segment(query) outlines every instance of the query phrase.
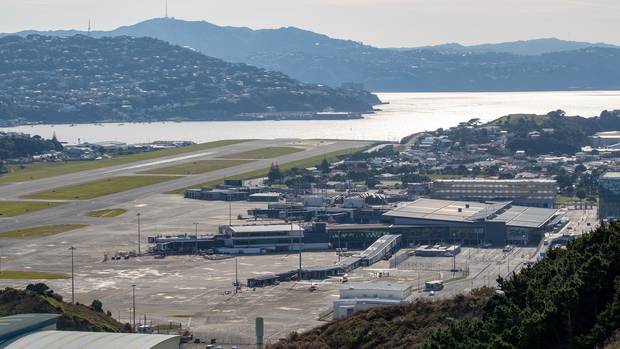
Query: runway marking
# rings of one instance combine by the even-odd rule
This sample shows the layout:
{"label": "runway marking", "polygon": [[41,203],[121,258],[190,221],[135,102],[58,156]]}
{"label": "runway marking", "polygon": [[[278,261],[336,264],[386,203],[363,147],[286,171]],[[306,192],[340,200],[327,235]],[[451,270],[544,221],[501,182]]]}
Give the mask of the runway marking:
{"label": "runway marking", "polygon": [[108,174],[121,171],[130,170],[151,166],[164,164],[172,162],[180,161],[209,155],[214,154],[214,152],[204,152],[202,153],[196,154],[178,157],[175,158],[156,161],[154,161],[147,163],[130,166],[128,166],[121,168],[108,171],[102,174]]}

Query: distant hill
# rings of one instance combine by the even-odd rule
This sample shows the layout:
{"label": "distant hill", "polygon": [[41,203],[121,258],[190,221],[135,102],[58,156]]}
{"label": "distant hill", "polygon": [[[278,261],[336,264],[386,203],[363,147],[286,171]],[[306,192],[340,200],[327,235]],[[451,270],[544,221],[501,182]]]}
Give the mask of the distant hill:
{"label": "distant hill", "polygon": [[[544,39],[510,43],[482,45],[467,47],[456,44],[443,45],[432,47],[400,49],[380,49],[356,41],[334,39],[324,35],[292,27],[275,29],[254,30],[247,28],[218,26],[204,21],[186,21],[169,18],[158,18],[106,32],[97,31],[89,34],[95,37],[125,35],[140,37],[145,36],[152,37],[197,50],[207,55],[233,62],[240,62],[284,73],[296,79],[310,83],[320,83],[337,86],[347,82],[364,83],[366,89],[377,91],[480,91],[565,90],[620,90],[620,48],[609,45],[562,41],[555,39]],[[73,35],[75,31],[44,32],[48,35]],[[22,32],[21,36],[34,32]]]}
{"label": "distant hill", "polygon": [[472,295],[460,295],[439,301],[418,300],[413,303],[369,310],[355,314],[348,318],[332,322],[304,333],[292,333],[287,339],[269,346],[268,349],[279,349],[378,348],[470,349],[521,348],[535,349],[560,348],[588,349],[593,348],[616,348],[620,338],[620,224],[613,223],[568,243],[567,248],[552,248],[543,260],[530,267],[526,267],[508,279],[497,278],[502,291],[484,295],[489,289],[474,290]]}
{"label": "distant hill", "polygon": [[243,64],[234,64],[206,56],[194,50],[174,45],[153,38],[107,37],[98,39],[82,35],[63,37],[30,35],[26,37],[12,36],[0,38],[0,121],[17,119],[32,122],[87,122],[113,120],[142,121],[167,119],[226,120],[243,113],[308,112],[334,111],[353,112],[367,112],[372,110],[372,105],[380,102],[377,97],[361,90],[345,90],[298,82],[281,73],[268,71]]}
{"label": "distant hill", "polygon": [[466,53],[505,53],[519,55],[540,55],[550,53],[579,50],[592,47],[609,48],[620,48],[619,46],[602,43],[596,43],[569,41],[562,40],[555,38],[538,39],[490,44],[485,44],[466,46],[456,43],[421,47],[418,49],[427,49],[451,54]]}

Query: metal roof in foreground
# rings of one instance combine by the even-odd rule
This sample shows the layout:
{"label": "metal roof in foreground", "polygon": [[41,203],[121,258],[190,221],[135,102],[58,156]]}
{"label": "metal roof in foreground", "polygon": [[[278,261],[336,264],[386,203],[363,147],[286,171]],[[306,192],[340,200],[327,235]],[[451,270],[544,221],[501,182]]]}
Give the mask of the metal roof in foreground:
{"label": "metal roof in foreground", "polygon": [[180,337],[171,335],[147,334],[111,333],[97,332],[57,331],[39,331],[23,337],[6,347],[8,349],[170,349],[179,347]]}

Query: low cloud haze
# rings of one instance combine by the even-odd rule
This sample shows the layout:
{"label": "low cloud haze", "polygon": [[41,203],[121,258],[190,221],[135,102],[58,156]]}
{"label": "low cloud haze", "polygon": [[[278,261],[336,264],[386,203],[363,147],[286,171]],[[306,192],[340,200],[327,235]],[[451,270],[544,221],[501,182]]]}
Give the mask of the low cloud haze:
{"label": "low cloud haze", "polygon": [[[225,1],[201,0],[169,0],[169,15],[177,18],[191,20],[206,20],[220,25],[243,26],[254,28],[272,28],[286,26],[294,26],[326,34],[335,37],[355,40],[382,47],[405,47],[454,42],[472,44],[556,37],[567,40],[620,43],[617,26],[620,21],[620,1],[614,0],[297,0],[229,0]],[[0,32],[13,32],[26,29],[86,29],[90,18],[96,29],[105,30],[164,15],[164,0],[53,0],[1,0],[0,5]]]}

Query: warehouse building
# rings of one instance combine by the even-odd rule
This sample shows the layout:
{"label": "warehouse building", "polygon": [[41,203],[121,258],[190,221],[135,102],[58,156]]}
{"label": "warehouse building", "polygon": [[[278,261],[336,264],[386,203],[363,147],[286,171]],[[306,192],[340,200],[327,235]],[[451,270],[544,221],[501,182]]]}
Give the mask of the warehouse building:
{"label": "warehouse building", "polygon": [[432,183],[432,188],[431,197],[436,199],[453,200],[486,201],[512,201],[513,204],[518,205],[548,208],[553,208],[557,193],[557,181],[548,179],[507,179],[503,180],[485,179],[446,179],[444,180],[437,180]]}
{"label": "warehouse building", "polygon": [[39,331],[23,337],[6,347],[8,349],[178,349],[180,345],[180,337],[175,335],[145,334],[112,333],[98,332],[60,331]]}
{"label": "warehouse building", "polygon": [[599,132],[592,136],[590,138],[594,147],[598,147],[605,148],[615,145],[620,144],[620,131],[608,131],[604,132]]}
{"label": "warehouse building", "polygon": [[36,314],[26,313],[28,314],[21,314],[8,316],[0,318],[0,348],[6,348],[11,343],[24,336],[40,331],[56,329],[58,318],[61,316],[57,314],[48,314],[44,313]]}
{"label": "warehouse building", "polygon": [[340,299],[335,301],[333,305],[334,320],[342,319],[352,315],[357,312],[369,309],[375,307],[381,307],[398,304],[405,301],[413,294],[413,285],[397,283],[377,282],[375,283],[360,283],[350,284],[340,290]]}
{"label": "warehouse building", "polygon": [[498,246],[508,243],[526,244],[533,242],[540,241],[545,232],[552,230],[561,220],[559,210],[546,208],[529,207],[514,205],[509,201],[484,203],[468,201],[458,201],[427,199],[420,199],[405,204],[384,214],[394,225],[407,225],[416,227],[409,229],[410,233],[403,233],[403,242],[411,244],[422,242],[425,236],[429,237],[429,243],[436,242],[448,242],[462,244],[490,244]]}
{"label": "warehouse building", "polygon": [[185,198],[192,199],[212,201],[242,201],[247,200],[249,196],[249,192],[236,189],[211,189],[206,187],[201,189],[189,189],[185,190],[184,195]]}

